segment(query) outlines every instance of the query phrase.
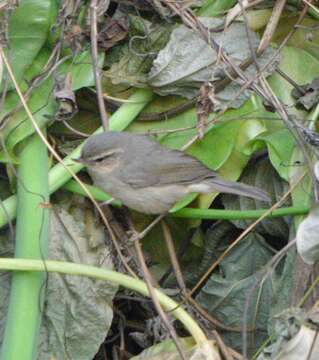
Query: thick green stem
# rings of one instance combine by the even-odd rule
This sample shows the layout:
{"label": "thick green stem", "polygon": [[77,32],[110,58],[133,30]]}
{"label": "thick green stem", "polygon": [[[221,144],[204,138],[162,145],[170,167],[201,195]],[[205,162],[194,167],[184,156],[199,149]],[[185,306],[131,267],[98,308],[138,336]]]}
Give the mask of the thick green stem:
{"label": "thick green stem", "polygon": [[[128,99],[132,102],[123,104],[110,118],[110,130],[121,131],[125,129],[135,118],[139,113],[151,100],[153,96],[153,92],[143,89],[139,89]],[[70,174],[61,164],[57,164],[49,171],[49,181],[50,193],[54,192],[58,189],[71,178]],[[2,206],[0,206],[0,228],[8,223],[9,220],[15,219],[17,203],[16,195],[13,195],[2,202]],[[82,146],[79,146],[68,156],[64,160],[65,165],[70,167],[75,173],[81,170],[83,166],[81,164],[73,162],[72,159],[79,157]],[[104,130],[100,127],[95,133],[99,133]]]}
{"label": "thick green stem", "polygon": [[[174,213],[170,213],[170,216],[175,217],[197,219],[229,220],[252,219],[257,219],[261,217],[269,209],[245,210],[231,210],[209,209],[184,208]],[[286,216],[291,215],[301,215],[309,213],[309,207],[299,206],[294,207],[285,207],[274,210],[266,217],[269,218],[273,218]]]}
{"label": "thick green stem", "polygon": [[[48,245],[49,222],[47,205],[49,200],[48,169],[48,156],[46,147],[37,135],[33,135],[24,145],[19,157],[20,163],[18,170],[18,206],[15,249],[15,258],[41,259],[47,257]],[[35,359],[41,319],[41,310],[43,299],[41,291],[44,280],[44,274],[36,272],[14,272],[12,278],[10,300],[3,343],[1,353],[1,360]]]}
{"label": "thick green stem", "polygon": [[[44,261],[38,260],[16,259],[12,259],[0,258],[0,270],[28,271],[55,272],[66,274],[86,276],[96,279],[107,280],[129,289],[136,291],[145,296],[149,296],[149,293],[146,284],[142,281],[121,273],[110,270],[84,265],[65,262],[53,261]],[[158,298],[163,308],[181,322],[190,333],[198,344],[203,344],[207,339],[205,335],[198,325],[186,311],[181,306],[159,290],[155,289]],[[26,359],[25,357],[21,357],[21,359]]]}
{"label": "thick green stem", "polygon": [[[172,217],[199,219],[226,220],[255,219],[260,218],[269,209],[243,210],[232,210],[210,209],[185,208],[168,214]],[[303,215],[308,213],[310,209],[306,206],[295,206],[291,207],[285,207],[273,210],[266,218],[273,218],[291,215]],[[90,185],[86,185],[94,198],[98,201],[108,201],[112,198],[100,189]],[[71,180],[63,186],[63,188],[72,192],[85,196],[88,196],[83,190],[78,183],[73,180]],[[120,201],[115,200],[110,204],[117,206],[121,205]]]}

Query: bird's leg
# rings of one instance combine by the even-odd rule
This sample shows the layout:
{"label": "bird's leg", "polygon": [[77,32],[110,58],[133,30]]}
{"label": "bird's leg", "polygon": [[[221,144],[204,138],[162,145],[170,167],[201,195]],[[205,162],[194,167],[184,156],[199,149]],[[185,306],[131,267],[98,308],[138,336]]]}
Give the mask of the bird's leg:
{"label": "bird's leg", "polygon": [[123,206],[122,209],[126,224],[128,228],[128,230],[126,230],[126,233],[128,237],[128,241],[133,242],[133,239],[137,239],[139,237],[139,233],[135,228],[135,226],[130,216],[129,209],[125,206]]}
{"label": "bird's leg", "polygon": [[101,207],[106,206],[112,203],[115,199],[114,198],[110,198],[109,200],[99,203],[99,204]]}

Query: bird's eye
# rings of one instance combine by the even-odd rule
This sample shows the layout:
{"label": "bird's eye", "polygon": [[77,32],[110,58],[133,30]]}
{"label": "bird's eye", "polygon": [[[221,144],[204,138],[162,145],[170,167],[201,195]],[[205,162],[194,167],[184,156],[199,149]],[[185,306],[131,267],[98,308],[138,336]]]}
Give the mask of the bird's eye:
{"label": "bird's eye", "polygon": [[94,162],[100,163],[101,162],[107,157],[105,156],[102,157],[94,159]]}
{"label": "bird's eye", "polygon": [[112,160],[117,157],[117,156],[120,151],[115,150],[111,149],[113,150],[109,150],[103,153],[101,153],[95,156],[96,157],[91,157],[91,159],[90,160],[95,163],[100,163],[108,159],[110,159]]}
{"label": "bird's eye", "polygon": [[114,154],[114,152],[106,152],[108,153],[99,154],[101,155],[97,156],[94,158],[92,160],[97,163],[100,163],[108,158],[112,157]]}

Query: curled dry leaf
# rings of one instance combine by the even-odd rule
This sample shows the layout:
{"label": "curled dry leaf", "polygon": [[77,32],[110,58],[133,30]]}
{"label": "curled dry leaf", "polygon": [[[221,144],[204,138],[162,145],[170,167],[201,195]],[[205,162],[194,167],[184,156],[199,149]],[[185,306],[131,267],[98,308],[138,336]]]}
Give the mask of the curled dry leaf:
{"label": "curled dry leaf", "polygon": [[316,178],[319,182],[319,162],[317,161],[314,166],[314,173],[316,177]]}
{"label": "curled dry leaf", "polygon": [[297,250],[299,254],[306,263],[311,265],[319,260],[319,206],[317,205],[312,209],[308,215],[301,223],[298,228],[296,237],[297,245]]}
{"label": "curled dry leaf", "polygon": [[302,326],[297,334],[288,342],[285,345],[279,354],[272,359],[277,360],[314,360],[318,358],[319,350],[319,339],[317,335],[318,333],[316,330],[308,328],[307,326]]}
{"label": "curled dry leaf", "polygon": [[301,93],[298,89],[294,88],[292,91],[292,95],[296,100],[297,98],[297,106],[298,106],[305,109],[309,111],[310,110],[319,103],[319,77],[317,77],[309,84],[304,85],[300,87],[304,92],[305,93]]}
{"label": "curled dry leaf", "polygon": [[278,315],[276,318],[275,328],[272,334],[273,342],[263,350],[263,352],[258,356],[257,360],[266,360],[270,359],[277,360],[314,360],[318,358],[319,348],[318,327],[318,310],[314,309],[307,313],[298,308],[292,308]]}
{"label": "curled dry leaf", "polygon": [[127,17],[123,16],[122,17],[109,19],[98,34],[98,41],[99,49],[107,50],[111,48],[116,44],[126,38],[128,31],[128,22]]}
{"label": "curled dry leaf", "polygon": [[72,89],[72,76],[69,72],[64,79],[56,79],[54,94],[55,99],[58,104],[58,108],[55,114],[55,120],[60,121],[70,120],[77,113],[78,109],[76,101],[75,95]]}

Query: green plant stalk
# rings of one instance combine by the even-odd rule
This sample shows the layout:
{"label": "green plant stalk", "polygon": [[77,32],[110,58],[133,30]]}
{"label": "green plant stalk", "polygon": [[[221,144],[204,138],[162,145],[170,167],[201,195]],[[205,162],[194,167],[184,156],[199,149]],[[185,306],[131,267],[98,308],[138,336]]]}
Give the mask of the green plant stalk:
{"label": "green plant stalk", "polygon": [[[173,217],[183,218],[200,219],[228,220],[254,219],[258,219],[268,211],[268,209],[244,210],[232,210],[210,209],[183,208],[175,213],[168,214]],[[298,215],[307,214],[311,208],[304,206],[295,206],[293,207],[285,207],[274,210],[266,217],[269,218],[274,218],[286,216],[291,215]]]}
{"label": "green plant stalk", "polygon": [[[24,143],[19,156],[20,163],[18,169],[18,184],[17,189],[18,205],[15,248],[15,258],[41,259],[47,257],[49,233],[49,212],[45,205],[49,201],[48,166],[48,159],[47,148],[36,133]],[[1,355],[1,360],[16,360],[20,359],[31,360],[35,359],[41,319],[41,310],[43,302],[43,295],[42,288],[45,274],[36,272],[15,272],[12,277],[12,281],[9,306]]]}
{"label": "green plant stalk", "polygon": [[[128,99],[133,102],[123,104],[110,118],[110,130],[120,131],[124,130],[135,118],[147,104],[151,101],[153,94],[150,90],[139,89]],[[58,189],[71,178],[70,173],[59,163],[52,168],[49,173],[49,183],[50,193],[54,192]],[[15,194],[2,202],[2,206],[0,206],[0,228],[8,223],[9,220],[13,220],[15,218],[17,205],[17,199]],[[72,169],[75,173],[79,171],[84,167],[81,164],[73,162],[72,159],[79,157],[81,152],[82,144],[69,155],[64,160],[65,165]],[[100,128],[94,134],[100,133],[104,130]]]}
{"label": "green plant stalk", "polygon": [[[260,218],[269,209],[245,210],[232,210],[210,209],[184,208],[174,212],[169,213],[168,216],[181,218],[200,219],[225,220],[256,219]],[[285,207],[273,210],[266,218],[273,218],[291,215],[301,215],[309,213],[310,208],[306,206],[295,206],[291,207]],[[91,185],[86,185],[94,198],[98,201],[108,201],[112,198],[108,194],[96,187]],[[76,181],[71,180],[62,187],[69,191],[85,196],[87,195]],[[110,203],[114,206],[121,206],[121,201],[114,200]]]}
{"label": "green plant stalk", "polygon": [[[140,280],[124,274],[113,271],[92,266],[85,265],[66,262],[54,261],[48,261],[36,260],[22,259],[0,258],[0,270],[11,270],[25,272],[27,271],[54,272],[73,275],[85,276],[96,279],[106,280],[135,291],[145,296],[149,296],[149,293],[146,284]],[[155,289],[158,298],[165,311],[171,313],[175,318],[179,320],[190,333],[198,344],[202,344],[208,340],[205,335],[194,319],[181,306],[159,290]]]}

